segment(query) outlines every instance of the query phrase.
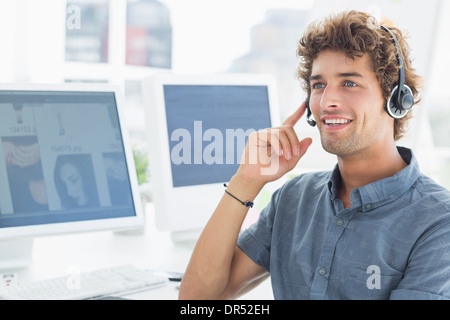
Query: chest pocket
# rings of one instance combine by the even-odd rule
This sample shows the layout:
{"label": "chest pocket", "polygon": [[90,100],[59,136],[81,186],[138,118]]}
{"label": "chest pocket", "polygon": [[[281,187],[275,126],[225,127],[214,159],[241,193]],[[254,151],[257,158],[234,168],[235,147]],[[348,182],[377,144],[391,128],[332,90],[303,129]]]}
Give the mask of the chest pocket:
{"label": "chest pocket", "polygon": [[347,269],[344,277],[337,277],[332,275],[331,273],[329,281],[330,287],[334,292],[328,292],[331,299],[348,299],[361,300],[384,299],[389,299],[391,291],[397,287],[403,275],[402,272],[393,269],[381,268],[376,265],[371,265],[364,269],[359,266],[354,266]]}

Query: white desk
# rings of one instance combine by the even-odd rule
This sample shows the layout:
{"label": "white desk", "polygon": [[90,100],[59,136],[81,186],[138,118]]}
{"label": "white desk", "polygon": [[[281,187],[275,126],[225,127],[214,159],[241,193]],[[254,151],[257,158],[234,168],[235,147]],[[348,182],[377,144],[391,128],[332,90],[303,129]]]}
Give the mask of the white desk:
{"label": "white desk", "polygon": [[[145,269],[178,272],[184,272],[192,252],[193,244],[176,244],[171,241],[169,233],[157,231],[154,225],[153,207],[150,203],[147,208],[145,229],[139,233],[129,234],[122,234],[109,231],[38,238],[34,240],[33,262],[31,266],[19,271],[18,275],[20,280],[36,280],[68,275],[73,268],[77,268],[80,272],[127,264],[131,264]],[[172,282],[167,286],[128,296],[131,299],[161,299],[166,300],[177,299],[179,282]],[[273,299],[270,279],[242,298],[262,300]]]}

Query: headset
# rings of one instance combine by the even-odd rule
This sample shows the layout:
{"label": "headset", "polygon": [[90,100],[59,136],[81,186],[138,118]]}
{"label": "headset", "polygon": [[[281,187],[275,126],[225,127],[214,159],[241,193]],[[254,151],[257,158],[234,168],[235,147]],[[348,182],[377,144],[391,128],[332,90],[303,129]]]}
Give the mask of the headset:
{"label": "headset", "polygon": [[[389,33],[397,50],[397,60],[400,67],[399,72],[399,78],[398,82],[394,87],[388,100],[385,108],[388,113],[392,118],[397,119],[403,118],[407,114],[414,104],[414,100],[412,91],[405,83],[405,74],[403,61],[399,47],[397,39],[391,30],[386,27],[381,25],[381,28]],[[312,113],[309,105],[309,101],[310,97],[308,96],[305,102],[307,110],[307,119],[308,124],[314,127],[316,124],[315,120],[311,119]]]}

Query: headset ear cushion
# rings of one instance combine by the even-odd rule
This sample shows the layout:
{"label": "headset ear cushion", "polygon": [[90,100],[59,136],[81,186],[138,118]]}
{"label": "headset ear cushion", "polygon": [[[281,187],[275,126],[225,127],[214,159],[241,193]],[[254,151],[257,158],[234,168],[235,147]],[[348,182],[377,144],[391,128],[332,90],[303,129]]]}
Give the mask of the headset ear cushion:
{"label": "headset ear cushion", "polygon": [[386,109],[388,113],[392,118],[397,119],[403,118],[408,113],[411,108],[413,104],[413,96],[412,91],[409,87],[405,85],[404,88],[405,89],[401,97],[402,105],[398,106],[397,98],[397,94],[398,86],[393,89],[389,98],[387,102]]}

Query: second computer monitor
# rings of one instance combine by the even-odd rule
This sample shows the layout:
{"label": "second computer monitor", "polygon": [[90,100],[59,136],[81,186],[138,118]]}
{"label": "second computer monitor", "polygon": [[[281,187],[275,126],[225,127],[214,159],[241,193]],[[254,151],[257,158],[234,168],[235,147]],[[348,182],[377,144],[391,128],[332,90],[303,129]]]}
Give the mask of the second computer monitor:
{"label": "second computer monitor", "polygon": [[275,91],[275,83],[272,77],[264,75],[229,74],[210,76],[200,75],[196,76],[161,74],[143,81],[144,100],[146,104],[146,115],[148,124],[149,156],[157,224],[160,229],[172,231],[173,240],[191,240],[196,238],[217,205],[224,192],[223,184],[229,181],[238,168],[247,139],[251,132],[278,125],[279,115]]}

